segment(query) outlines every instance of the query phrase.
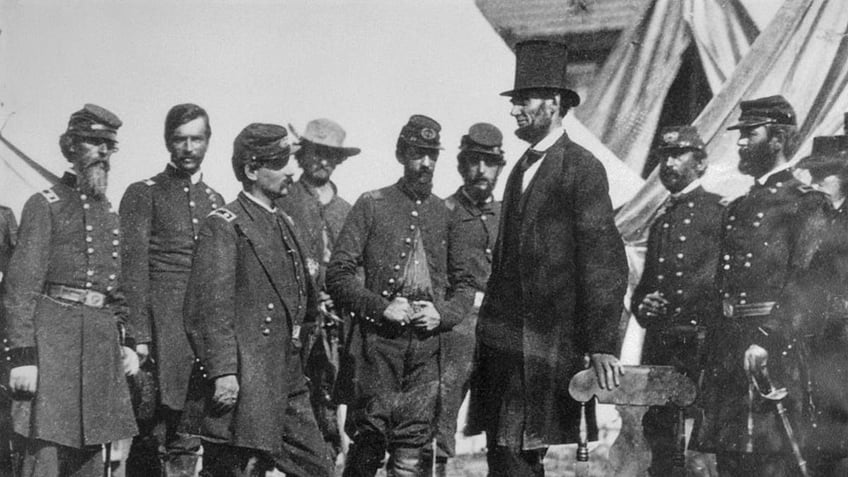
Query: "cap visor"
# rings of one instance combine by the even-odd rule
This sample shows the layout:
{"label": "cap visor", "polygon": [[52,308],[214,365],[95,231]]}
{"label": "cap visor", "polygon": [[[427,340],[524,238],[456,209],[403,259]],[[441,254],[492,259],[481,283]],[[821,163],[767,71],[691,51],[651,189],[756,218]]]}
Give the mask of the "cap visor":
{"label": "cap visor", "polygon": [[764,125],[773,123],[775,121],[769,120],[760,120],[756,119],[758,120],[753,120],[741,121],[738,123],[728,127],[727,130],[736,130],[746,128],[753,128],[758,127]]}

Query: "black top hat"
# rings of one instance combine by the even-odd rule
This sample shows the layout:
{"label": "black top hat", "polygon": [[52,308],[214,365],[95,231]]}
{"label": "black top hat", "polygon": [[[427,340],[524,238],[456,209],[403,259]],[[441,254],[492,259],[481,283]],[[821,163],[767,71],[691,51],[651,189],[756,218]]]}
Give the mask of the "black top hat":
{"label": "black top hat", "polygon": [[745,101],[740,102],[741,112],[739,122],[727,128],[729,130],[747,128],[753,128],[764,125],[771,124],[796,125],[796,116],[793,108],[789,102],[781,95],[772,96]]}
{"label": "black top hat", "polygon": [[411,145],[418,147],[432,149],[442,149],[440,142],[440,133],[441,127],[439,123],[426,115],[414,114],[403,127],[399,135],[399,139]]}
{"label": "black top hat", "polygon": [[566,80],[567,76],[567,46],[561,43],[544,40],[528,40],[515,45],[516,63],[514,89],[501,93],[502,96],[513,96],[523,91],[537,89],[553,89],[562,91],[564,103],[567,99],[571,106],[577,106],[581,103],[579,95],[569,87]]}
{"label": "black top hat", "polygon": [[703,151],[705,146],[696,128],[692,126],[673,126],[664,128],[661,135],[661,143],[657,148],[661,150],[676,149],[690,149]]}
{"label": "black top hat", "polygon": [[470,127],[468,133],[462,136],[461,140],[459,157],[461,158],[464,153],[478,153],[488,155],[503,161],[504,152],[502,148],[503,135],[497,127],[488,123],[476,123]]}
{"label": "black top hat", "polygon": [[813,144],[812,151],[810,155],[800,160],[797,167],[803,169],[807,169],[815,177],[826,177],[843,171],[848,165],[848,136],[840,135],[838,136],[821,136],[813,138]]}

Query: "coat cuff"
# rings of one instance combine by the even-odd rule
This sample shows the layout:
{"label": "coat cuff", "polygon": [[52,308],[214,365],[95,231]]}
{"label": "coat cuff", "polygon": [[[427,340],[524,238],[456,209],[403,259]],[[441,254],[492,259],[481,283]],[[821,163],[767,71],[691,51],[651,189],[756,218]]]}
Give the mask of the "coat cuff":
{"label": "coat cuff", "polygon": [[7,350],[7,362],[10,369],[21,366],[37,365],[37,353],[35,347],[24,347],[22,348],[15,348]]}

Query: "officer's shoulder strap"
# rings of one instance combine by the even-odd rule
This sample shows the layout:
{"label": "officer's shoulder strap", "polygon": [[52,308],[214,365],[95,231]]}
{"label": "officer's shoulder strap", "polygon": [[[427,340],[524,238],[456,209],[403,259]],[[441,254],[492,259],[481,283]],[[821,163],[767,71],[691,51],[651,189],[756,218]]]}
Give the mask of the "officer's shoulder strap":
{"label": "officer's shoulder strap", "polygon": [[156,181],[151,178],[143,181],[144,184],[148,186],[152,186],[156,184]]}
{"label": "officer's shoulder strap", "polygon": [[47,202],[51,204],[60,201],[60,198],[53,189],[46,189],[39,192],[47,201]]}
{"label": "officer's shoulder strap", "polygon": [[376,200],[380,200],[384,198],[382,191],[380,190],[374,190],[372,191],[364,192],[363,197],[370,199]]}
{"label": "officer's shoulder strap", "polygon": [[216,216],[220,217],[226,221],[231,222],[237,218],[237,215],[231,211],[223,207],[211,211],[209,216]]}

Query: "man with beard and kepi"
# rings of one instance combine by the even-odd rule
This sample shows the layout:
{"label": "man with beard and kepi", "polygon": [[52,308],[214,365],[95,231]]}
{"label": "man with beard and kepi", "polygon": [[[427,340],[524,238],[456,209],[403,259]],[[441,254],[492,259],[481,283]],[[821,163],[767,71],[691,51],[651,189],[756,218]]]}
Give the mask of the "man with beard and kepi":
{"label": "man with beard and kepi", "polygon": [[112,112],[92,104],[86,104],[84,108],[72,114],[66,131],[59,139],[61,151],[72,166],[56,185],[32,196],[24,206],[16,245],[4,283],[6,292],[4,298],[10,369],[9,388],[13,395],[12,414],[14,431],[24,437],[22,476],[99,476],[103,470],[102,445],[134,436],[137,432],[125,375],[138,371],[138,360],[131,335],[124,335],[125,302],[118,289],[121,258],[119,219],[105,195],[111,156],[117,149],[117,129],[123,124]]}
{"label": "man with beard and kepi", "polygon": [[[511,114],[518,122],[517,136],[531,145],[512,170],[506,185],[499,232],[493,258],[492,273],[479,315],[477,330],[478,361],[471,399],[470,430],[486,430],[489,476],[544,475],[544,457],[549,445],[577,442],[581,406],[568,395],[568,384],[572,376],[583,369],[586,355],[603,388],[617,387],[622,369],[615,355],[618,351],[618,331],[628,273],[623,243],[615,226],[605,169],[591,153],[568,139],[561,120],[581,99],[566,83],[567,49],[560,43],[533,40],[516,44],[515,89],[502,94],[511,97]],[[590,439],[597,435],[592,407],[588,413]]]}
{"label": "man with beard and kepi", "polygon": [[185,336],[182,309],[195,244],[203,218],[224,203],[223,198],[204,182],[200,170],[209,142],[211,131],[208,115],[204,109],[194,104],[180,104],[171,108],[165,119],[164,138],[171,158],[164,171],[149,179],[131,184],[124,195],[119,208],[123,229],[133,232],[126,236],[123,247],[122,274],[129,310],[129,322],[133,329],[142,365],[153,370],[158,382],[158,402],[147,404],[155,407],[152,416],[138,415],[140,434],[133,440],[126,466],[126,473],[128,477],[149,475],[194,476],[200,443],[197,439],[178,435],[177,430],[195,358]]}
{"label": "man with beard and kepi", "polygon": [[[701,399],[704,410],[703,424],[695,429],[697,447],[704,452],[716,452],[720,475],[749,477],[797,475],[800,460],[793,453],[787,427],[798,430],[798,424],[807,410],[803,399],[806,383],[805,356],[796,338],[805,321],[813,318],[808,313],[808,301],[818,283],[811,278],[810,265],[826,229],[828,203],[823,195],[804,185],[793,176],[788,159],[794,152],[797,138],[796,115],[791,105],[781,95],[742,101],[739,122],[728,129],[739,129],[739,170],[755,179],[750,191],[728,205],[721,223],[720,258],[716,282],[723,315],[709,331],[707,342],[709,353]],[[784,408],[786,414],[778,415],[777,406]],[[809,461],[809,467],[814,470],[818,463]],[[780,399],[784,389],[788,397]],[[788,417],[788,426],[781,418]]]}
{"label": "man with beard and kepi", "polygon": [[[404,175],[396,184],[363,194],[353,206],[337,242],[327,274],[327,286],[335,304],[353,314],[336,391],[348,406],[346,430],[352,441],[344,472],[345,477],[374,476],[388,450],[387,476],[418,476],[421,471],[423,449],[433,440],[439,382],[440,336],[462,321],[474,301],[469,278],[463,271],[464,263],[450,263],[447,251],[449,211],[442,200],[431,193],[433,172],[440,152],[440,124],[427,116],[413,115],[402,129],[396,144],[396,159],[404,168]],[[458,281],[449,285],[449,270]],[[364,271],[364,284],[358,276],[360,266]],[[447,298],[450,285],[454,296]]]}
{"label": "man with beard and kepi", "polygon": [[[447,459],[455,455],[455,439],[459,409],[469,388],[474,358],[477,313],[485,293],[487,281],[491,272],[492,253],[497,236],[501,204],[492,197],[497,179],[505,164],[501,130],[487,123],[475,123],[461,139],[457,168],[465,183],[444,202],[450,211],[448,253],[450,262],[464,261],[473,277],[474,305],[463,321],[450,332],[442,335],[442,361],[441,396],[437,426],[437,457],[436,474],[444,477]],[[427,455],[428,462],[433,456]]]}
{"label": "man with beard and kepi", "polygon": [[254,476],[275,469],[296,477],[332,476],[332,465],[313,414],[301,361],[301,329],[313,324],[317,311],[317,294],[307,269],[305,249],[298,238],[292,220],[273,204],[290,191],[294,171],[286,129],[280,125],[253,123],[244,128],[234,140],[232,160],[233,172],[244,188],[236,200],[212,212],[202,223],[186,294],[185,316],[188,339],[203,365],[205,381],[193,380],[184,415],[187,431],[204,439],[203,472],[215,476]]}
{"label": "man with beard and kepi", "polygon": [[360,153],[360,148],[343,146],[346,133],[340,125],[328,119],[315,119],[308,123],[298,142],[300,149],[294,154],[303,173],[287,195],[278,201],[278,205],[291,217],[306,241],[309,272],[315,281],[319,292],[319,306],[322,311],[312,337],[306,339],[307,351],[306,374],[309,379],[313,409],[329,447],[337,454],[342,450],[342,438],[339,428],[336,406],[332,400],[332,392],[339,366],[338,359],[339,340],[341,332],[339,318],[324,284],[327,267],[335,244],[351,205],[338,195],[336,186],[331,180],[331,176],[336,167],[350,157]]}
{"label": "man with beard and kepi", "polygon": [[[714,283],[719,251],[720,224],[723,208],[720,196],[703,190],[700,179],[708,167],[703,142],[695,128],[690,126],[677,126],[663,129],[660,144],[654,154],[659,155],[660,179],[671,195],[650,230],[643,274],[631,300],[631,310],[639,323],[646,330],[642,365],[672,365],[698,383],[703,367],[704,338],[717,313]],[[649,474],[653,476],[672,476],[673,460],[677,447],[678,410],[670,407],[650,407],[643,419],[644,435],[651,448],[652,458]]]}

